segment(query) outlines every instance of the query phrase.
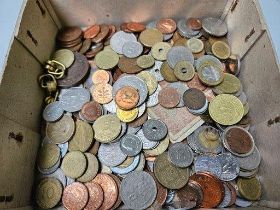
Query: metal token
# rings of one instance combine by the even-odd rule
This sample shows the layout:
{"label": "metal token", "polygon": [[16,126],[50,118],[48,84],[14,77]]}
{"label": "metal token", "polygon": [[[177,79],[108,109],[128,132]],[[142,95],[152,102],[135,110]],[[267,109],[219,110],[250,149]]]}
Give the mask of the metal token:
{"label": "metal token", "polygon": [[137,74],[137,78],[138,77],[143,80],[146,84],[148,89],[148,94],[151,95],[156,91],[158,83],[156,77],[148,71],[141,71],[141,72]]}
{"label": "metal token", "polygon": [[[147,173],[148,172],[142,172],[136,171],[127,175],[123,180],[121,184],[120,192],[122,200],[127,207],[131,209],[145,209],[151,205],[154,201],[156,197],[157,191],[156,183],[155,182],[152,176]],[[147,193],[142,193],[144,192],[149,192]],[[138,198],[136,199],[133,198]]]}
{"label": "metal token", "polygon": [[44,120],[46,120],[48,122],[53,122],[59,120],[63,115],[64,111],[61,106],[61,103],[59,101],[55,101],[55,102],[48,104],[45,108],[43,112],[43,116]]}
{"label": "metal token", "polygon": [[194,76],[195,72],[195,70],[192,64],[186,61],[180,61],[175,65],[174,70],[174,74],[177,78],[178,80],[183,81],[187,81],[191,80]]}
{"label": "metal token", "polygon": [[197,53],[201,52],[204,48],[204,44],[200,39],[194,38],[192,38],[187,41],[187,45],[191,50],[193,53]]}
{"label": "metal token", "polygon": [[135,108],[139,100],[139,95],[138,91],[134,88],[130,86],[125,86],[117,91],[115,98],[116,104],[117,102],[118,107],[124,110],[129,110]]}
{"label": "metal token", "polygon": [[66,154],[68,150],[68,142],[66,142],[62,144],[57,144],[57,145],[60,149],[62,159]]}
{"label": "metal token", "polygon": [[192,65],[194,62],[194,58],[192,53],[188,48],[181,46],[175,46],[170,49],[167,54],[167,61],[169,65],[173,70],[175,66],[179,61],[187,61],[191,63]]}
{"label": "metal token", "polygon": [[89,153],[84,153],[87,159],[87,168],[83,175],[77,179],[77,181],[82,182],[88,182],[92,180],[97,174],[99,169],[99,164],[97,159],[93,154]]}
{"label": "metal token", "polygon": [[242,157],[236,156],[235,157],[237,160],[240,166],[240,169],[250,171],[256,169],[257,169],[260,164],[261,160],[261,157],[258,149],[255,145],[253,152],[250,155],[246,157]]}
{"label": "metal token", "polygon": [[186,24],[186,20],[184,19],[182,19],[178,21],[177,24],[178,31],[180,35],[187,38],[191,38],[196,36],[198,35],[200,31],[198,30],[193,30]]}
{"label": "metal token", "polygon": [[218,18],[210,17],[206,18],[205,17],[202,21],[202,27],[205,31],[211,35],[219,37],[222,36],[226,35],[228,31],[226,23],[222,20]]}
{"label": "metal token", "polygon": [[137,64],[139,67],[144,69],[152,67],[155,63],[155,59],[150,55],[143,55],[137,58]]}
{"label": "metal token", "polygon": [[152,56],[157,60],[163,61],[166,60],[168,51],[171,49],[171,45],[169,43],[165,42],[158,42],[152,46],[151,51]]}
{"label": "metal token", "polygon": [[194,156],[192,151],[190,147],[187,144],[183,143],[175,143],[169,148],[168,153],[170,160],[175,166],[183,168],[186,167],[190,166],[192,164]]}
{"label": "metal token", "polygon": [[52,55],[52,59],[61,63],[67,68],[69,68],[71,66],[75,59],[74,54],[71,50],[65,49],[60,49],[62,50],[58,50]]}
{"label": "metal token", "polygon": [[158,144],[159,143],[155,141],[151,141],[149,140],[145,137],[142,129],[141,129],[136,133],[136,137],[137,135],[141,140],[143,144],[143,149],[151,149],[157,146]]}
{"label": "metal token", "polygon": [[222,153],[224,154],[220,154],[217,156],[222,166],[222,172],[220,177],[219,178],[224,181],[229,181],[233,180],[238,176],[240,169],[239,164],[237,160],[234,156],[229,153]]}
{"label": "metal token", "polygon": [[111,38],[110,41],[110,45],[111,47],[116,53],[121,54],[123,53],[123,47],[125,43],[130,41],[134,41],[136,42],[137,40],[134,34],[132,33],[127,33],[123,31],[118,31],[120,32],[116,32]]}
{"label": "metal token", "polygon": [[110,167],[119,165],[120,164],[126,159],[127,155],[123,154],[120,147],[120,142],[115,142],[113,143],[105,144],[101,144],[98,151],[98,159],[105,165]]}
{"label": "metal token", "polygon": [[133,158],[133,162],[128,166],[124,168],[120,168],[119,166],[113,167],[111,167],[112,172],[113,172],[120,175],[124,175],[129,173],[133,171],[138,165],[140,161],[140,155],[138,155]]}
{"label": "metal token", "polygon": [[123,46],[122,51],[124,55],[125,56],[129,58],[135,58],[142,54],[143,48],[142,44],[136,41],[127,41],[129,42],[125,42]]}
{"label": "metal token", "polygon": [[148,71],[152,74],[154,75],[157,80],[158,81],[162,81],[164,80],[163,76],[161,72],[161,69],[163,62],[159,61],[155,61],[155,62],[154,66],[146,70]]}
{"label": "metal token", "polygon": [[209,86],[214,86],[218,85],[223,81],[224,77],[223,70],[216,66],[208,65],[202,65],[198,70],[197,68],[198,75],[201,82]]}
{"label": "metal token", "polygon": [[148,47],[152,47],[155,43],[163,41],[163,34],[157,29],[151,28],[149,28],[145,30],[140,33],[139,40],[144,46]]}
{"label": "metal token", "polygon": [[161,90],[162,89],[160,85],[158,85],[156,90],[153,94],[148,97],[147,103],[147,107],[153,107],[157,105],[159,103],[158,98],[159,93]]}
{"label": "metal token", "polygon": [[175,88],[167,86],[168,87],[165,87],[160,91],[158,96],[159,104],[164,107],[167,108],[173,108],[177,106],[179,104],[181,97],[177,90]]}
{"label": "metal token", "polygon": [[110,79],[110,77],[108,71],[102,70],[97,70],[94,72],[93,73],[91,76],[93,85],[94,84],[103,83],[108,83]]}
{"label": "metal token", "polygon": [[121,149],[123,153],[129,156],[135,156],[140,153],[140,152],[142,149],[142,142],[138,136],[130,134],[127,134],[121,138],[120,145]]}
{"label": "metal token", "polygon": [[102,69],[111,69],[117,65],[119,60],[119,58],[118,54],[113,51],[107,51],[109,50],[104,51],[104,50],[96,54],[95,58],[95,62],[98,67]]}
{"label": "metal token", "polygon": [[166,80],[168,82],[174,82],[178,81],[178,80],[175,75],[173,69],[171,68],[170,67],[167,61],[165,61],[161,66],[160,70],[160,74],[162,75],[163,80]]}
{"label": "metal token", "polygon": [[82,108],[80,112],[80,113],[84,119],[88,122],[92,122],[94,121],[103,114],[103,110],[102,106],[98,103],[94,101],[90,101],[90,102],[85,103]]}
{"label": "metal token", "polygon": [[142,128],[144,136],[151,141],[160,141],[165,138],[168,132],[167,127],[164,122],[160,121],[162,120],[152,119],[148,119],[144,124]]}
{"label": "metal token", "polygon": [[180,96],[180,100],[176,107],[178,107],[179,108],[184,106],[184,102],[183,97],[184,93],[189,89],[186,84],[187,83],[179,82],[176,82],[169,84],[168,87],[171,87],[176,89]]}
{"label": "metal token", "polygon": [[74,179],[79,177],[82,176],[86,169],[87,161],[85,156],[82,152],[78,151],[74,151],[67,153],[63,159],[61,166],[61,168],[66,176],[73,178],[75,178]]}
{"label": "metal token", "polygon": [[205,94],[201,91],[197,89],[193,88],[189,88],[191,89],[186,90],[183,96],[184,103],[187,108],[191,110],[198,110],[202,108],[205,104],[207,100]]}
{"label": "metal token", "polygon": [[218,158],[213,156],[201,155],[202,156],[197,156],[194,161],[194,168],[195,172],[210,172],[218,177],[220,177],[222,173],[222,167],[221,163],[220,163]]}

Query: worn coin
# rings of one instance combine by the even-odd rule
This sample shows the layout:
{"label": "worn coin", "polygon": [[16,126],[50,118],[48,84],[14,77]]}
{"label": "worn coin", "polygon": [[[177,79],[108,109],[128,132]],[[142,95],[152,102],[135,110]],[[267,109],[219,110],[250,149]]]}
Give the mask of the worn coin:
{"label": "worn coin", "polygon": [[170,49],[171,49],[171,45],[169,43],[165,42],[158,42],[152,46],[151,51],[151,55],[157,60],[163,61],[167,59],[167,54]]}
{"label": "worn coin", "polygon": [[198,110],[202,108],[205,104],[207,101],[206,102],[206,97],[204,93],[203,92],[199,90],[194,88],[187,89],[183,96],[184,103],[187,108],[193,110]]}
{"label": "worn coin", "polygon": [[66,49],[62,49],[60,50],[54,51],[56,52],[52,55],[52,59],[63,64],[66,67],[64,68],[69,68],[71,66],[75,59],[74,53],[70,50]]}
{"label": "worn coin", "polygon": [[183,143],[175,143],[169,148],[168,153],[170,161],[176,166],[182,168],[190,166],[192,164],[194,156],[192,151],[190,147],[187,144]]}
{"label": "worn coin", "polygon": [[188,40],[187,43],[188,48],[194,53],[198,53],[202,51],[204,48],[204,44],[200,39],[194,38],[192,38]]}
{"label": "worn coin", "polygon": [[98,70],[93,73],[91,79],[92,77],[92,80],[93,84],[104,83],[108,83],[110,79],[109,73],[107,71],[103,70]]}
{"label": "worn coin", "polygon": [[67,153],[65,157],[64,157],[61,165],[61,169],[62,169],[66,176],[73,178],[77,178],[81,176],[85,172],[87,164],[87,161],[85,156],[82,152],[78,151],[72,151],[68,153]]}
{"label": "worn coin", "polygon": [[237,160],[234,156],[229,153],[222,153],[217,156],[222,166],[222,172],[220,177],[219,178],[224,181],[229,181],[233,180],[238,176],[240,169],[239,164]]}
{"label": "worn coin", "polygon": [[52,167],[59,161],[60,157],[60,150],[58,146],[54,144],[48,143],[46,144],[45,144],[40,148],[39,155],[37,162],[38,167],[41,169],[48,169]]}
{"label": "worn coin", "polygon": [[116,103],[118,106],[119,107],[124,110],[129,110],[135,107],[136,107],[137,104],[139,100],[139,95],[138,91],[134,88],[130,86],[125,86],[123,87],[117,91],[115,98]]}
{"label": "worn coin", "polygon": [[235,156],[240,166],[240,169],[249,171],[252,170],[256,169],[260,165],[261,159],[261,157],[258,149],[255,145],[253,152],[248,156],[244,157]]}
{"label": "worn coin", "polygon": [[163,62],[162,66],[161,64],[160,72],[163,78],[168,82],[174,82],[178,81],[178,80],[175,75],[173,70],[169,65],[167,61]]}
{"label": "worn coin", "polygon": [[170,140],[168,139],[170,139],[168,135],[153,149],[148,149],[144,150],[144,153],[147,155],[152,156],[156,156],[161,154],[166,151],[169,145]]}
{"label": "worn coin", "polygon": [[95,101],[101,104],[105,104],[110,102],[113,98],[112,93],[112,86],[109,84],[104,83],[101,83],[94,85],[92,90],[91,91],[92,96]]}
{"label": "worn coin", "polygon": [[85,183],[86,188],[87,187],[89,194],[89,199],[87,204],[84,209],[87,210],[96,210],[102,205],[104,198],[104,194],[102,189],[100,185],[96,183],[92,182],[87,182],[89,183]]}
{"label": "worn coin", "polygon": [[150,55],[140,55],[142,56],[138,57],[136,62],[139,67],[144,69],[152,67],[155,63],[155,59]]}
{"label": "worn coin", "polygon": [[125,175],[135,170],[138,165],[140,161],[140,155],[138,155],[134,157],[132,162],[131,164],[124,168],[119,166],[113,167],[111,167],[112,172],[113,172],[119,175]]}
{"label": "worn coin", "polygon": [[118,118],[123,122],[131,122],[137,118],[139,110],[137,107],[130,110],[123,110],[117,107],[117,111],[116,113]]}
{"label": "worn coin", "polygon": [[161,91],[161,87],[162,86],[158,85],[156,90],[153,94],[148,97],[147,103],[147,107],[153,107],[157,105],[159,103],[158,98],[159,92]]}
{"label": "worn coin", "polygon": [[147,47],[151,47],[158,42],[164,41],[163,40],[163,34],[157,29],[152,28],[148,28],[146,29],[140,33],[139,40],[143,45]]}
{"label": "worn coin", "polygon": [[125,56],[129,58],[135,58],[142,54],[143,48],[142,44],[136,41],[127,41],[129,42],[125,42],[123,46],[122,51],[124,55]]}
{"label": "worn coin", "polygon": [[109,26],[105,24],[101,24],[103,25],[100,25],[100,31],[93,39],[92,37],[92,42],[95,43],[99,43],[106,39],[108,37],[110,30]]}
{"label": "worn coin", "polygon": [[219,37],[226,35],[228,31],[226,23],[222,20],[218,18],[211,17],[207,17],[202,20],[202,27],[205,31],[211,35]]}
{"label": "worn coin", "polygon": [[63,115],[64,111],[61,106],[61,103],[59,101],[55,101],[55,102],[48,104],[45,108],[43,112],[43,116],[44,120],[46,120],[48,122],[53,122],[59,120]]}
{"label": "worn coin", "polygon": [[179,61],[187,61],[191,63],[192,65],[194,62],[194,58],[192,52],[188,48],[181,46],[175,46],[170,49],[167,54],[167,61],[169,65],[173,70],[175,66]]}
{"label": "worn coin", "polygon": [[165,87],[160,91],[158,96],[159,104],[164,107],[167,108],[172,108],[176,107],[179,103],[181,98],[178,92],[175,88],[171,87]]}
{"label": "worn coin", "polygon": [[195,72],[195,70],[193,66],[190,62],[186,61],[180,61],[175,65],[174,70],[174,74],[178,80],[183,81],[187,81],[191,80],[194,76]]}
{"label": "worn coin", "polygon": [[166,34],[173,33],[176,29],[176,23],[173,19],[167,18],[163,18],[165,19],[159,19],[161,20],[157,21],[156,26],[157,29],[164,34]]}
{"label": "worn coin", "polygon": [[126,135],[122,137],[120,143],[120,147],[123,153],[129,156],[135,156],[140,153],[140,152],[142,149],[142,143],[141,139],[137,136],[132,134],[126,134]]}
{"label": "worn coin", "polygon": [[226,60],[225,59],[229,58],[229,57],[231,53],[230,48],[227,43],[226,43],[222,41],[216,41],[212,46],[212,51],[214,55],[220,59]]}
{"label": "worn coin", "polygon": [[113,51],[105,50],[105,51],[103,50],[96,54],[95,59],[96,64],[99,68],[104,69],[111,69],[117,65],[119,60],[119,58],[118,54]]}
{"label": "worn coin", "polygon": [[238,92],[241,88],[241,83],[239,79],[235,76],[231,74],[227,73],[224,73],[224,80],[219,85],[215,86],[213,91],[219,94],[233,94]]}
{"label": "worn coin", "polygon": [[136,36],[132,33],[127,33],[123,31],[118,31],[120,32],[116,32],[111,38],[110,41],[110,45],[115,52],[119,54],[123,54],[123,47],[126,42],[133,41],[137,42]]}
{"label": "worn coin", "polygon": [[255,177],[251,178],[238,178],[237,181],[238,191],[241,195],[243,197],[248,200],[253,201],[259,200],[261,195],[261,185],[259,180]]}
{"label": "worn coin", "polygon": [[165,138],[168,132],[167,127],[164,122],[160,121],[162,120],[154,119],[149,119],[144,123],[142,128],[143,130],[144,136],[151,141],[160,141]]}
{"label": "worn coin", "polygon": [[201,31],[197,30],[193,30],[186,24],[186,20],[184,19],[180,19],[177,23],[177,25],[178,31],[180,35],[187,38],[191,38],[196,37],[199,33]]}
{"label": "worn coin", "polygon": [[210,172],[218,177],[220,177],[222,173],[222,167],[221,163],[220,163],[218,158],[214,156],[202,155],[197,157],[196,157],[194,161],[194,168],[195,172]]}
{"label": "worn coin", "polygon": [[217,66],[208,65],[204,64],[206,65],[203,65],[198,69],[197,70],[199,78],[201,81],[203,83],[209,86],[215,86],[219,84],[223,81],[224,77],[223,70]]}
{"label": "worn coin", "polygon": [[157,146],[158,144],[159,143],[155,141],[151,141],[145,137],[142,129],[140,129],[136,134],[141,140],[143,144],[143,149],[151,149]]}
{"label": "worn coin", "polygon": [[94,101],[90,101],[90,102],[85,103],[82,108],[80,112],[82,116],[86,121],[91,122],[95,121],[95,120],[103,114],[103,110],[102,106],[98,103]]}
{"label": "worn coin", "polygon": [[215,57],[211,55],[205,55],[196,60],[195,65],[196,70],[197,70],[203,66],[209,65],[212,66],[216,66],[220,68],[221,69],[225,68],[223,66],[223,65],[220,60]]}
{"label": "worn coin", "polygon": [[148,90],[148,94],[151,95],[156,91],[158,83],[156,77],[148,71],[141,71],[141,72],[137,74],[137,78],[138,77],[144,81],[147,86]]}
{"label": "worn coin", "polygon": [[122,57],[121,57],[119,61],[118,66],[122,72],[130,74],[134,74],[139,72],[143,69],[141,68],[137,65],[137,59],[135,58],[128,58],[124,56]]}
{"label": "worn coin", "polygon": [[84,153],[85,157],[86,155],[87,163],[87,168],[83,175],[77,179],[77,181],[82,182],[88,182],[92,180],[97,174],[99,169],[99,164],[97,159],[93,154],[89,153]]}
{"label": "worn coin", "polygon": [[147,70],[156,77],[157,81],[162,81],[164,80],[163,76],[161,72],[161,68],[163,63],[162,61],[155,61],[155,62],[154,66],[148,69]]}

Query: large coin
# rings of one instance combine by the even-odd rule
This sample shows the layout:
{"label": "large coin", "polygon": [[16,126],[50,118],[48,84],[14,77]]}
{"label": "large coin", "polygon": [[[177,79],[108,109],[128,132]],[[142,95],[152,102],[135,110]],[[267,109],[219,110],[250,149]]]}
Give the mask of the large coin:
{"label": "large coin", "polygon": [[188,48],[181,46],[175,46],[170,49],[167,54],[167,61],[169,65],[173,70],[175,66],[179,61],[187,61],[191,63],[192,65],[194,62],[194,58],[192,52]]}
{"label": "large coin", "polygon": [[44,120],[46,120],[48,122],[53,122],[59,120],[63,115],[64,111],[61,106],[61,103],[59,101],[55,101],[55,102],[48,104],[45,108],[43,112],[43,116]]}
{"label": "large coin", "polygon": [[134,88],[130,86],[125,86],[117,91],[115,98],[116,103],[118,106],[120,108],[124,110],[129,110],[135,107],[136,107],[137,104],[139,100],[139,95],[138,91]]}
{"label": "large coin", "polygon": [[224,80],[219,85],[215,86],[213,91],[218,94],[233,94],[238,92],[241,88],[241,83],[239,79],[235,76],[231,74],[227,73],[224,73]]}
{"label": "large coin", "polygon": [[149,28],[145,30],[140,33],[139,39],[142,44],[147,47],[151,47],[155,44],[159,42],[163,41],[163,35],[159,30],[151,28],[150,30]]}
{"label": "large coin", "polygon": [[186,167],[190,166],[192,164],[194,156],[192,151],[190,147],[187,144],[183,143],[175,143],[169,148],[168,153],[170,160],[175,166],[183,168]]}
{"label": "large coin", "polygon": [[39,156],[37,162],[37,164],[40,169],[48,169],[56,165],[60,158],[60,150],[58,146],[54,144],[47,143],[42,146],[39,151]]}
{"label": "large coin", "polygon": [[225,59],[229,58],[229,57],[231,53],[230,48],[227,43],[226,43],[222,41],[216,41],[212,46],[212,51],[214,55],[220,59],[226,60]]}
{"label": "large coin", "polygon": [[123,54],[123,47],[126,42],[133,41],[138,41],[133,33],[128,33],[121,31],[119,31],[112,36],[110,40],[110,45],[115,52],[119,54]]}
{"label": "large coin", "polygon": [[209,18],[204,18],[202,21],[202,27],[205,31],[211,35],[220,37],[226,35],[228,31],[226,23],[222,20],[217,18],[211,17],[207,17]]}
{"label": "large coin", "polygon": [[86,157],[85,156],[82,152],[78,151],[73,151],[68,153],[67,153],[65,157],[63,159],[61,166],[61,168],[65,174],[67,176],[75,179],[81,176],[82,176],[86,169],[87,163]]}
{"label": "large coin", "polygon": [[248,200],[253,201],[259,200],[259,199],[261,195],[261,185],[259,180],[255,177],[251,178],[238,178],[237,183],[239,193],[240,191],[241,196]]}

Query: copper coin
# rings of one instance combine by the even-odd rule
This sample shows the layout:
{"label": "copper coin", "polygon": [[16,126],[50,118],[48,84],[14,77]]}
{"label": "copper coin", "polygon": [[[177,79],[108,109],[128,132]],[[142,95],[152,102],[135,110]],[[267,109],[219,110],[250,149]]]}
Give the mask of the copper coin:
{"label": "copper coin", "polygon": [[59,31],[59,33],[57,35],[57,40],[59,41],[66,42],[74,40],[78,38],[82,35],[82,30],[78,27],[68,27],[66,28],[65,28]]}
{"label": "copper coin", "polygon": [[87,204],[84,209],[85,210],[95,210],[99,208],[102,204],[103,203],[104,195],[103,191],[100,185],[96,183],[92,182],[87,182],[89,183],[85,183],[86,188],[87,187],[89,194],[89,199]]}
{"label": "copper coin", "polygon": [[185,106],[189,109],[194,110],[198,110],[204,107],[206,102],[206,97],[204,93],[202,91],[195,88],[191,88],[187,90],[186,90],[184,94],[183,95],[183,99]]}
{"label": "copper coin", "polygon": [[93,84],[106,83],[108,83],[110,79],[110,76],[108,72],[104,70],[98,70],[94,72],[92,76],[92,80]]}
{"label": "copper coin", "polygon": [[228,182],[224,182],[227,186],[229,189],[231,193],[231,200],[228,206],[230,206],[234,204],[236,200],[237,196],[237,192],[233,185],[232,184]]}
{"label": "copper coin", "polygon": [[[116,182],[118,189],[118,191],[120,191],[121,182],[119,178],[115,175],[113,174],[109,174],[114,180]],[[118,196],[117,200],[113,207],[111,209],[113,210],[119,207],[122,201],[121,198],[120,194],[119,192]]]}
{"label": "copper coin", "polygon": [[140,126],[142,125],[147,121],[148,117],[148,111],[146,110],[142,116],[133,121],[128,123],[128,125],[135,128]]}
{"label": "copper coin", "polygon": [[84,38],[87,39],[91,39],[97,36],[101,29],[100,25],[93,25],[89,27],[84,31]]}
{"label": "copper coin", "polygon": [[72,47],[71,47],[66,48],[74,52],[78,52],[81,48],[83,44],[81,41],[80,43]]}
{"label": "copper coin", "polygon": [[104,194],[104,198],[103,203],[99,209],[102,210],[107,210],[112,208],[116,202],[118,197],[118,188],[116,183],[113,178],[109,175],[104,173],[101,173],[97,175],[92,181],[98,184],[102,187]]}
{"label": "copper coin", "polygon": [[91,46],[91,39],[85,39],[82,44],[82,46],[80,50],[78,51],[82,54],[86,53],[90,48]]}
{"label": "copper coin", "polygon": [[126,26],[128,30],[130,30],[132,32],[141,32],[145,30],[146,28],[144,24],[143,23],[135,22],[128,22]]}
{"label": "copper coin", "polygon": [[86,186],[78,182],[75,182],[65,187],[62,198],[62,202],[64,207],[68,209],[75,210],[79,210],[83,209],[86,205],[88,201],[89,195],[88,191]]}
{"label": "copper coin", "polygon": [[109,34],[107,38],[108,39],[110,39],[116,31],[116,26],[114,25],[109,25]]}
{"label": "copper coin", "polygon": [[203,200],[201,205],[200,206],[200,207],[207,208],[214,208],[220,204],[224,197],[224,188],[222,182],[217,178],[213,175],[209,173],[199,172],[189,177],[189,180],[192,180],[200,184],[201,187],[203,192]]}
{"label": "copper coin", "polygon": [[142,70],[137,64],[137,58],[128,58],[124,56],[119,59],[118,67],[121,69],[122,72],[130,74],[134,74],[140,72]]}
{"label": "copper coin", "polygon": [[151,207],[155,207],[159,205],[162,206],[164,205],[162,204],[164,204],[167,197],[167,192],[168,194],[167,188],[163,187],[157,180],[153,172],[147,171],[153,178],[155,180],[157,188],[157,194],[156,199],[152,205]]}
{"label": "copper coin", "polygon": [[89,150],[90,153],[94,155],[97,155],[100,144],[100,142],[96,141],[95,141],[92,146]]}
{"label": "copper coin", "polygon": [[111,100],[112,102],[112,86],[110,84],[104,83],[101,83],[94,85],[94,87],[91,91],[92,96],[95,101],[101,104],[105,104],[110,102]]}
{"label": "copper coin", "polygon": [[81,37],[79,37],[79,38],[70,42],[58,42],[58,44],[62,47],[66,48],[73,47],[81,43],[82,41]]}
{"label": "copper coin", "polygon": [[124,86],[124,87],[118,90],[115,97],[115,101],[119,108],[123,109],[124,110],[129,110],[135,107],[136,107],[137,104],[139,100],[139,95],[138,91],[134,88],[129,86]]}
{"label": "copper coin", "polygon": [[75,58],[75,60],[73,64],[68,68],[65,76],[61,79],[57,80],[58,86],[61,87],[65,88],[74,86],[75,85],[76,85],[82,81],[88,73],[89,68],[89,64],[86,57],[80,53],[74,52]]}
{"label": "copper coin", "polygon": [[114,73],[113,76],[113,82],[116,82],[123,73],[120,68],[117,68]]}
{"label": "copper coin", "polygon": [[160,91],[158,96],[159,104],[164,107],[167,108],[173,108],[177,106],[180,101],[180,96],[178,92],[175,88],[169,87],[165,87]]}
{"label": "copper coin", "polygon": [[195,73],[195,75],[192,80],[188,81],[187,84],[189,88],[194,88],[198,89],[202,91],[206,89],[208,87],[206,86],[200,81],[197,73]]}
{"label": "copper coin", "polygon": [[196,18],[188,18],[186,22],[187,25],[190,29],[195,30],[200,30],[202,28],[202,24],[200,19]]}
{"label": "copper coin", "polygon": [[177,25],[176,27],[176,22],[172,19],[160,19],[157,23],[156,27],[157,27],[158,30],[164,34],[166,34],[173,33],[176,29]]}
{"label": "copper coin", "polygon": [[85,53],[85,56],[88,58],[92,58],[99,52],[103,49],[104,45],[101,43],[99,43],[97,44],[91,48],[91,50]]}
{"label": "copper coin", "polygon": [[95,36],[92,40],[92,42],[96,43],[100,43],[101,42],[109,35],[110,29],[108,25],[102,24],[100,27],[100,32],[96,35],[98,36]]}
{"label": "copper coin", "polygon": [[127,26],[128,23],[123,23],[120,25],[120,29],[125,32],[129,32],[127,33],[131,32],[133,32],[129,30]]}
{"label": "copper coin", "polygon": [[82,108],[80,114],[81,112],[82,117],[87,121],[92,122],[94,121],[103,114],[103,110],[102,106],[98,103],[94,101],[90,101],[90,102],[85,103]]}

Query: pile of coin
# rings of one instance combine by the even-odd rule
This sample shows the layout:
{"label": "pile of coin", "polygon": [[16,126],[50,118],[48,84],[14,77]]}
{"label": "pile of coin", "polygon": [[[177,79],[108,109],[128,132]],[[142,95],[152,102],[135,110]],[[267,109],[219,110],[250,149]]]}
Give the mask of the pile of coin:
{"label": "pile of coin", "polygon": [[233,205],[245,207],[260,199],[261,195],[261,184],[256,176],[261,161],[261,157],[254,138],[249,132],[250,126],[249,105],[238,76],[240,69],[240,61],[237,55],[232,55],[226,38],[227,26],[222,20],[212,17],[201,19],[196,18],[182,19],[177,22],[168,18],[152,21],[147,24],[132,22],[120,24],[120,29],[113,25],[97,24],[84,29],[73,27],[62,29],[57,36],[58,49],[51,58],[52,63],[60,63],[65,67],[63,76],[54,78],[59,92],[56,100],[46,105],[43,114],[45,125],[43,134],[44,138],[38,154],[37,166],[38,172],[36,194],[36,202],[40,208],[93,209],[169,209],[180,208],[189,209],[197,207],[210,208],[225,208]]}

